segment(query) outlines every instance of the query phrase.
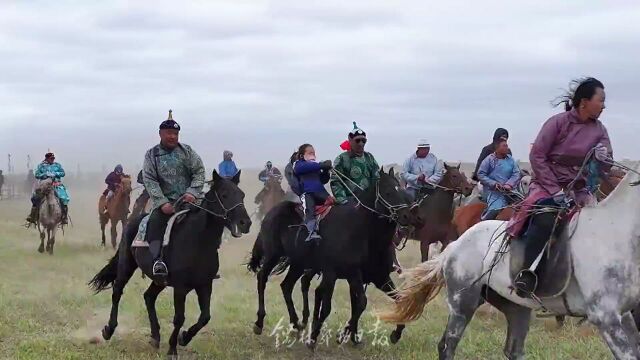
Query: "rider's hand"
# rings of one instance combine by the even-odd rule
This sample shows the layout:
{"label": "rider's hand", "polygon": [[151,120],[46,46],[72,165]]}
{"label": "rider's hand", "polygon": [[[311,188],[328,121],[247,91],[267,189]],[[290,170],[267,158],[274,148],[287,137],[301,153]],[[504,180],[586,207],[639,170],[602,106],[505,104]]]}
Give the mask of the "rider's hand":
{"label": "rider's hand", "polygon": [[46,175],[48,178],[52,178],[56,176],[55,175],[53,172],[47,172]]}
{"label": "rider's hand", "polygon": [[329,170],[333,168],[332,161],[330,160],[326,160],[320,163],[320,168],[324,170]]}
{"label": "rider's hand", "polygon": [[425,176],[424,174],[420,174],[417,179],[417,181],[421,183],[425,183]]}
{"label": "rider's hand", "polygon": [[507,184],[503,184],[502,187],[505,191],[512,191],[513,189],[513,187],[511,185]]}
{"label": "rider's hand", "polygon": [[594,150],[594,157],[599,161],[604,161],[608,159],[609,159],[609,153],[607,147],[600,143],[598,143]]}
{"label": "rider's hand", "polygon": [[497,191],[503,191],[504,189],[503,185],[499,183],[496,183],[495,186],[494,186]]}
{"label": "rider's hand", "polygon": [[196,200],[195,196],[189,193],[186,193],[183,197],[183,201],[189,203],[194,203]]}
{"label": "rider's hand", "polygon": [[564,205],[567,201],[565,192],[562,190],[560,190],[560,191],[553,195],[553,199],[556,204],[560,205]]}
{"label": "rider's hand", "polygon": [[166,215],[170,215],[174,213],[176,211],[171,203],[165,203],[165,204],[161,206],[161,211]]}

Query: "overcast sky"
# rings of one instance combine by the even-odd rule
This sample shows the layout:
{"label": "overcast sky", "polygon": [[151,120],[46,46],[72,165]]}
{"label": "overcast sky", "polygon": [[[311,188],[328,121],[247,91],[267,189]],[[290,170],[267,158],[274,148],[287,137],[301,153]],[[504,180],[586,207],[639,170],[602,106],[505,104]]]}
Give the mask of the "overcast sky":
{"label": "overcast sky", "polygon": [[144,151],[158,142],[157,129],[170,107],[182,128],[181,141],[191,145],[204,157],[208,171],[219,162],[224,149],[232,149],[239,167],[257,167],[269,159],[281,164],[303,142],[315,143],[319,158],[334,158],[339,152],[338,146],[355,120],[369,135],[368,149],[383,163],[400,162],[413,151],[418,138],[428,138],[437,156],[449,160],[475,160],[482,146],[488,143],[496,126],[508,127],[515,156],[523,159],[542,122],[559,110],[549,104],[573,78],[591,74],[606,85],[607,109],[601,118],[608,127],[617,157],[639,157],[637,145],[640,126],[632,111],[634,98],[638,97],[640,46],[640,2],[580,1],[320,1],[248,1],[188,2],[38,1],[0,3],[0,122],[4,130],[0,142],[0,169],[6,169],[6,153],[14,154],[16,171],[25,169],[27,153],[39,161],[48,148],[57,153],[57,159],[71,171],[79,164],[85,169],[112,168],[118,161],[130,168],[142,163]]}

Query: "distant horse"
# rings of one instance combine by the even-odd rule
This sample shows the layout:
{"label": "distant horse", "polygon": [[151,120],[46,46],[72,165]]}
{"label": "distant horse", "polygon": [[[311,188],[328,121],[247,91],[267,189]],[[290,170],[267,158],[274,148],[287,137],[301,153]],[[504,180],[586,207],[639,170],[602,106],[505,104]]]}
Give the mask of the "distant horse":
{"label": "distant horse", "polygon": [[51,255],[53,255],[53,250],[57,229],[60,225],[62,220],[62,210],[59,198],[56,195],[54,183],[52,179],[41,180],[38,186],[38,191],[42,194],[43,198],[39,206],[37,227],[40,234],[40,238],[41,242],[37,252],[43,253],[45,251],[44,240],[47,237],[46,251]]}
{"label": "distant horse", "polygon": [[131,183],[131,177],[128,175],[123,175],[121,179],[121,183],[117,185],[116,190],[111,200],[108,202],[104,193],[100,198],[98,204],[98,210],[102,239],[101,245],[106,247],[105,228],[108,222],[111,222],[111,243],[113,248],[116,249],[117,239],[117,226],[118,222],[122,223],[123,232],[126,225],[129,212],[130,196],[132,190]]}
{"label": "distant horse", "polygon": [[[157,349],[160,343],[160,325],[158,321],[155,304],[157,298],[167,285],[175,288],[173,293],[175,313],[173,320],[174,327],[170,338],[168,355],[177,359],[177,345],[186,346],[192,339],[211,319],[210,311],[212,288],[212,283],[219,269],[218,250],[220,246],[222,233],[225,226],[236,238],[250,231],[251,222],[244,206],[244,194],[237,186],[240,176],[240,172],[231,180],[221,178],[214,170],[210,189],[204,196],[203,203],[190,213],[173,228],[171,240],[164,250],[164,258],[169,269],[166,285],[153,281],[144,295],[151,327],[151,345]],[[111,312],[108,324],[102,329],[102,337],[108,341],[113,335],[118,324],[117,320],[119,304],[124,288],[138,267],[149,277],[153,279],[152,270],[153,260],[147,247],[131,247],[136,236],[141,217],[131,221],[115,255],[109,262],[88,284],[97,292],[113,287]],[[197,322],[186,331],[180,331],[185,321],[185,298],[192,289],[196,291],[201,312]]]}
{"label": "distant horse", "polygon": [[459,166],[449,166],[445,164],[445,173],[440,183],[431,194],[427,195],[423,198],[418,200],[417,207],[418,216],[424,221],[424,225],[415,231],[413,238],[421,242],[421,261],[428,261],[429,246],[434,243],[441,242],[443,250],[449,242],[455,239],[452,225],[452,221],[454,210],[454,198],[457,193],[467,196],[472,192],[473,186],[468,180],[464,173],[460,172]]}
{"label": "distant horse", "polygon": [[263,219],[266,213],[279,203],[283,201],[285,197],[285,192],[281,185],[281,177],[274,176],[270,176],[265,184],[264,188],[261,192],[261,198],[256,200],[259,204],[258,208],[257,213],[259,219]]}

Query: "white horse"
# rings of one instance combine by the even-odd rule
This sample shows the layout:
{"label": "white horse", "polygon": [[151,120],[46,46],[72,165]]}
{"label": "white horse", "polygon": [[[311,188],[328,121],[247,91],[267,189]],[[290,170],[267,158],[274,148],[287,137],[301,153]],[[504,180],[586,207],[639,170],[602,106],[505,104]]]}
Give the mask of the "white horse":
{"label": "white horse", "polygon": [[62,220],[62,211],[60,201],[55,193],[55,188],[52,179],[47,179],[40,182],[38,186],[40,191],[44,197],[40,204],[39,210],[38,229],[40,233],[40,238],[41,242],[38,250],[41,254],[45,251],[44,241],[45,237],[47,237],[46,251],[51,255],[53,255],[53,250],[57,229]]}
{"label": "white horse", "polygon": [[465,328],[483,299],[493,305],[505,314],[509,326],[504,353],[510,359],[524,359],[524,346],[529,327],[531,310],[545,308],[554,314],[585,317],[596,326],[616,359],[640,359],[640,337],[630,312],[640,298],[640,185],[640,176],[630,172],[606,200],[593,207],[582,209],[577,225],[572,235],[568,226],[562,236],[572,236],[569,243],[573,264],[573,272],[563,297],[542,298],[540,303],[531,299],[518,297],[511,288],[509,251],[494,265],[500,245],[505,223],[500,221],[487,221],[478,223],[454,242],[438,257],[407,271],[407,279],[401,289],[398,300],[393,309],[380,315],[386,321],[402,323],[417,319],[423,311],[425,304],[432,300],[443,286],[447,286],[447,300],[450,312],[447,327],[438,347],[441,359],[452,359]]}

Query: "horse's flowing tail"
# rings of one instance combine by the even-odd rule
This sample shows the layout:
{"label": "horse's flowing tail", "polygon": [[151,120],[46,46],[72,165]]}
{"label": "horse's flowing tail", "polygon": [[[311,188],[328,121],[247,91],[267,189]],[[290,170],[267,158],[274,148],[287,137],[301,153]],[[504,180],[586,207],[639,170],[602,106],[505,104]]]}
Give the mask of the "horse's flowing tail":
{"label": "horse's flowing tail", "polygon": [[109,289],[117,277],[117,274],[119,258],[119,251],[116,251],[116,254],[112,258],[107,265],[102,268],[88,283],[89,287],[97,293],[104,290]]}
{"label": "horse's flowing tail", "polygon": [[262,259],[264,256],[264,250],[262,244],[260,233],[257,237],[253,247],[250,260],[247,264],[247,268],[251,273],[256,273],[260,270],[261,266]]}
{"label": "horse's flowing tail", "polygon": [[446,252],[443,253],[431,260],[420,264],[414,268],[406,271],[405,279],[398,290],[396,299],[392,309],[380,313],[379,316],[381,320],[392,323],[401,324],[407,323],[416,320],[422,315],[425,305],[434,299],[438,294],[444,285],[443,266]]}

